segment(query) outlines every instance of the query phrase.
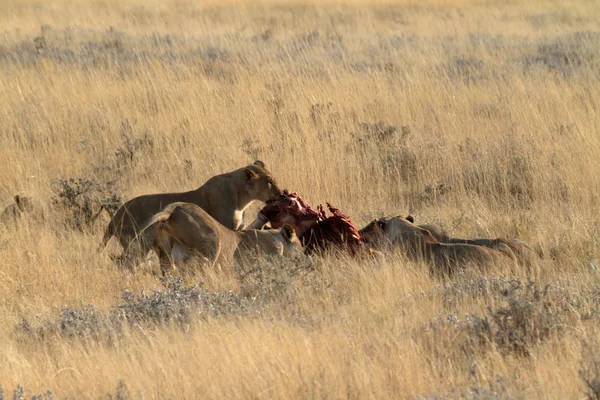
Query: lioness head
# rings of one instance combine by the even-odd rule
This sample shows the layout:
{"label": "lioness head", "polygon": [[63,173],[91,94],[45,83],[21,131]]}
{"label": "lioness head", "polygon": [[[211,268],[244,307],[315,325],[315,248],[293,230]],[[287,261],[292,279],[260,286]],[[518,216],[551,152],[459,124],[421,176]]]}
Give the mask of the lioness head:
{"label": "lioness head", "polygon": [[280,229],[283,241],[283,255],[285,256],[294,254],[302,251],[302,245],[295,232],[294,228],[288,224],[284,224]]}
{"label": "lioness head", "polygon": [[396,245],[401,244],[410,249],[416,250],[421,248],[426,244],[438,243],[428,230],[417,227],[408,220],[400,216],[389,218],[381,218],[373,221],[360,231],[362,241],[374,247],[378,247],[388,245]]}
{"label": "lioness head", "polygon": [[17,195],[14,198],[15,203],[8,205],[0,215],[0,223],[3,225],[7,225],[16,224],[23,214],[29,212],[33,210],[33,202],[30,198]]}
{"label": "lioness head", "polygon": [[33,210],[33,203],[31,198],[23,196],[15,195],[14,199],[16,204],[21,212],[29,212]]}
{"label": "lioness head", "polygon": [[376,247],[379,247],[384,244],[387,240],[384,229],[384,223],[379,220],[375,219],[366,226],[359,231],[362,240],[365,244]]}
{"label": "lioness head", "polygon": [[278,198],[282,192],[279,188],[271,173],[265,168],[265,165],[262,161],[258,160],[243,169],[245,180],[245,191],[250,198],[266,202],[270,200],[274,200]]}

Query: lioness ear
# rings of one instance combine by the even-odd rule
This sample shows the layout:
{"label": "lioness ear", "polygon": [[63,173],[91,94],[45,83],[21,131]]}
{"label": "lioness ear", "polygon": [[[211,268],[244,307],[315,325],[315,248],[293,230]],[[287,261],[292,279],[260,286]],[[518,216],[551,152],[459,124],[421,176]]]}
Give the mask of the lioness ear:
{"label": "lioness ear", "polygon": [[21,200],[19,195],[15,195],[14,198],[15,203],[16,203],[18,206]]}
{"label": "lioness ear", "polygon": [[258,179],[259,178],[258,174],[249,168],[244,168],[244,170],[243,170],[246,175],[248,180],[254,179]]}
{"label": "lioness ear", "polygon": [[412,223],[414,223],[414,217],[410,215],[409,214],[406,218],[406,220]]}
{"label": "lioness ear", "polygon": [[259,166],[263,168],[265,168],[265,164],[261,160],[258,160],[254,161],[253,165]]}
{"label": "lioness ear", "polygon": [[291,241],[291,240],[295,235],[295,231],[293,227],[291,225],[287,224],[283,224],[281,231],[283,234],[286,240]]}
{"label": "lioness ear", "polygon": [[419,228],[419,232],[420,232],[422,236],[426,237],[433,243],[438,243],[437,239],[434,238],[430,231],[429,231],[425,229]]}

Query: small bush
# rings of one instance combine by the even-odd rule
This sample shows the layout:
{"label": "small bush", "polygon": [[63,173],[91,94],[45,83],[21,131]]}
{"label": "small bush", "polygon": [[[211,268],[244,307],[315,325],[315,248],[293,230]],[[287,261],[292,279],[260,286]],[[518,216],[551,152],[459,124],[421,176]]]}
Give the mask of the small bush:
{"label": "small bush", "polygon": [[[554,335],[561,336],[565,331],[566,327],[574,325],[579,319],[579,315],[575,313],[567,297],[558,292],[551,291],[549,285],[542,289],[534,282],[529,282],[522,290],[508,297],[506,306],[489,311],[491,329],[489,338],[501,352],[514,354],[522,356],[529,356],[536,345],[547,340]],[[474,329],[475,334],[479,331]]]}
{"label": "small bush", "polygon": [[[497,139],[493,143],[484,145],[468,138],[459,146],[459,150],[469,162],[465,166],[462,171],[462,176],[465,190],[469,193],[476,193],[484,197],[505,197],[524,206],[529,205],[535,200],[537,172],[535,149],[527,151],[524,149],[535,147],[530,143],[524,147],[525,137],[511,132],[506,132],[503,136]],[[482,147],[487,149],[486,158],[481,155]]]}
{"label": "small bush", "polygon": [[132,172],[144,155],[152,154],[154,147],[154,139],[146,132],[139,136],[134,136],[135,121],[124,120],[121,124],[120,132],[121,140],[121,145],[115,150],[113,158],[108,158],[100,164],[93,167],[92,172],[94,176],[98,177],[102,180],[109,181],[114,180],[123,183],[123,177],[129,177],[128,173]]}
{"label": "small bush", "polygon": [[133,138],[132,135],[132,130],[131,123],[127,121],[122,123],[121,132],[122,144],[115,153],[115,164],[118,169],[123,169],[131,167],[136,162],[139,155],[141,153],[145,150],[150,150],[154,148],[154,140],[148,133],[144,133],[141,137]]}
{"label": "small bush", "polygon": [[[23,385],[17,384],[16,388],[13,391],[12,400],[23,400],[27,399],[34,400],[55,400],[55,396],[51,390],[47,390],[44,394],[34,394],[27,391]],[[129,389],[123,380],[119,380],[116,389],[114,393],[109,393],[105,396],[110,400],[127,400],[133,398]],[[4,397],[4,391],[2,387],[0,387],[0,400],[7,400],[10,398]],[[137,397],[138,399],[142,399],[145,397],[140,392]],[[68,397],[62,397],[62,399],[66,400]]]}
{"label": "small bush", "polygon": [[111,394],[108,395],[108,399],[111,400],[128,400],[132,398],[129,390],[127,386],[123,380],[119,380],[114,396]]}
{"label": "small bush", "polygon": [[416,396],[415,395],[414,400],[452,400],[456,399],[475,400],[496,400],[525,398],[525,396],[515,396],[513,393],[509,394],[506,379],[499,375],[495,380],[491,380],[482,385],[474,385],[468,390],[460,392],[454,388],[448,393],[441,395],[436,393],[422,397]]}
{"label": "small bush", "polygon": [[242,293],[249,297],[258,298],[265,300],[269,299],[282,298],[296,279],[305,276],[314,270],[313,260],[309,257],[302,254],[295,258],[289,259],[278,259],[274,260],[264,259],[257,260],[253,263],[253,267],[241,273],[241,279]]}
{"label": "small bush", "polygon": [[[353,142],[350,146],[360,150],[359,157],[363,158],[362,163],[372,169],[374,175],[381,175],[383,172],[383,178],[391,184],[396,185],[399,178],[405,182],[409,182],[415,180],[421,164],[418,155],[418,151],[408,145],[408,140],[411,135],[411,130],[409,126],[403,126],[399,129],[395,126],[382,121],[375,123],[360,123],[360,132],[353,134]],[[373,155],[376,155],[375,162],[373,162]]]}
{"label": "small bush", "polygon": [[548,341],[551,337],[563,335],[569,327],[576,325],[585,313],[596,307],[589,301],[581,299],[588,298],[584,293],[574,293],[559,286],[540,288],[537,283],[530,281],[525,283],[516,278],[484,278],[471,280],[460,281],[448,286],[435,288],[430,295],[437,296],[441,294],[446,306],[455,307],[463,298],[490,297],[500,300],[504,299],[505,304],[495,309],[489,308],[487,315],[466,315],[464,320],[453,314],[444,318],[439,316],[433,319],[425,330],[435,337],[436,345],[444,347],[444,340],[451,339],[447,346],[453,345],[460,353],[471,354],[477,351],[487,351],[493,347],[502,353],[527,357],[538,344]]}
{"label": "small bush", "polygon": [[65,210],[68,215],[67,220],[68,225],[81,231],[89,229],[104,209],[112,217],[123,203],[123,198],[120,194],[116,193],[116,182],[112,181],[105,184],[98,183],[96,180],[89,178],[70,178],[66,179],[59,179],[54,182],[53,189],[55,195],[54,204]]}
{"label": "small bush", "polygon": [[586,395],[589,400],[600,400],[600,347],[597,342],[584,341],[582,344],[582,348],[583,358],[581,362],[581,369],[579,370],[579,374],[585,385]]}
{"label": "small bush", "polygon": [[452,81],[462,81],[464,84],[469,85],[481,83],[488,79],[488,72],[485,64],[481,59],[471,58],[457,57],[450,62],[443,65],[439,70],[440,74],[445,75]]}
{"label": "small bush", "polygon": [[[44,394],[32,394],[27,391],[23,385],[19,384],[18,383],[13,392],[12,400],[22,400],[26,399],[37,400],[54,400],[55,398],[52,392],[49,390]],[[8,398],[4,396],[4,389],[0,386],[0,400],[8,400]]]}
{"label": "small bush", "polygon": [[125,323],[131,328],[163,325],[184,327],[189,326],[194,318],[227,316],[247,312],[252,302],[231,292],[210,292],[201,288],[201,284],[184,287],[181,278],[171,277],[162,281],[166,290],[156,290],[149,294],[142,293],[137,297],[127,290],[122,291],[122,302],[110,308],[104,312],[98,311],[90,304],[81,309],[65,308],[57,318],[48,318],[37,324],[24,317],[14,333],[24,339],[46,340],[54,336],[85,341],[91,340],[109,344],[115,343],[123,336]]}

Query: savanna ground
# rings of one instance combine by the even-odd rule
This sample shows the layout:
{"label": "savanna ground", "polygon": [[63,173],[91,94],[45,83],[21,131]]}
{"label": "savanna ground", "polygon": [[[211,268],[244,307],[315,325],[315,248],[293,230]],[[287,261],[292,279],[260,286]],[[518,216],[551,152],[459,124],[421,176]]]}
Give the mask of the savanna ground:
{"label": "savanna ground", "polygon": [[[445,398],[579,398],[600,396],[600,223],[600,8],[595,1],[516,1],[282,2],[22,0],[0,2],[0,195],[4,205],[17,193],[32,195],[38,203],[19,229],[0,228],[0,385],[8,397],[40,395],[74,398]],[[267,266],[242,283],[240,291],[228,292],[218,276],[187,273],[183,282],[161,283],[152,257],[134,273],[116,267],[110,256],[120,250],[114,239],[102,253],[97,247],[111,211],[122,201],[144,193],[193,189],[213,175],[239,168],[259,158],[264,161],[283,187],[299,192],[313,205],[329,201],[353,218],[359,228],[376,216],[412,213],[420,222],[441,224],[460,236],[518,237],[530,243],[543,258],[538,272],[516,271],[485,275],[465,274],[446,282],[429,276],[426,268],[395,254],[379,262],[332,257],[317,263],[313,271],[291,263]]]}

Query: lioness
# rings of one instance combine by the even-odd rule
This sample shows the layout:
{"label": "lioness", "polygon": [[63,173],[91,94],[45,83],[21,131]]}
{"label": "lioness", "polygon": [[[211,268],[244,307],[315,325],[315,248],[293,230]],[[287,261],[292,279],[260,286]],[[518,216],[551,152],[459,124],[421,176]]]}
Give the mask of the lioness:
{"label": "lioness", "polygon": [[163,275],[171,266],[171,260],[178,261],[195,253],[200,256],[205,258],[211,265],[220,264],[226,268],[233,266],[234,262],[242,263],[259,255],[288,255],[301,250],[302,246],[291,225],[285,224],[279,229],[235,231],[223,226],[200,207],[192,203],[177,202],[169,205],[160,212],[151,217],[141,228],[141,232],[154,225],[155,240],[153,246],[159,255]]}
{"label": "lioness", "polygon": [[12,225],[16,225],[18,220],[20,219],[23,213],[33,211],[33,204],[31,198],[17,195],[14,195],[14,203],[6,207],[2,214],[0,214],[0,223],[7,226]]}
{"label": "lioness", "polygon": [[467,244],[450,244],[440,243],[428,230],[418,227],[400,216],[389,218],[382,218],[378,220],[374,220],[361,230],[360,234],[364,243],[375,249],[390,246],[401,246],[413,259],[423,259],[429,262],[433,268],[432,271],[441,273],[445,275],[450,275],[460,269],[470,265],[485,269],[492,265],[500,263],[516,267],[516,259],[510,248],[501,243],[496,243],[494,248]]}
{"label": "lioness", "polygon": [[[451,237],[447,231],[438,225],[428,224],[423,225],[418,225],[418,227],[428,230],[432,235],[435,238],[441,243],[467,244],[483,246],[492,248],[496,248],[501,244],[510,248],[516,257],[519,264],[525,267],[528,271],[532,272],[539,259],[534,250],[526,243],[520,240],[516,239],[498,238],[494,239],[490,238],[482,238],[464,239]],[[414,219],[411,215],[406,218],[409,222],[414,223]]]}
{"label": "lioness", "polygon": [[104,234],[102,244],[104,248],[113,235],[117,237],[123,247],[123,254],[128,261],[141,258],[146,255],[152,246],[153,239],[151,230],[142,238],[136,241],[137,245],[129,247],[142,224],[169,204],[176,202],[186,202],[195,204],[201,207],[218,222],[230,229],[237,230],[241,228],[244,210],[255,200],[266,201],[278,198],[281,192],[275,180],[262,161],[257,160],[253,164],[231,172],[212,177],[198,189],[189,192],[175,193],[155,194],[140,196],[126,202],[112,218]]}

